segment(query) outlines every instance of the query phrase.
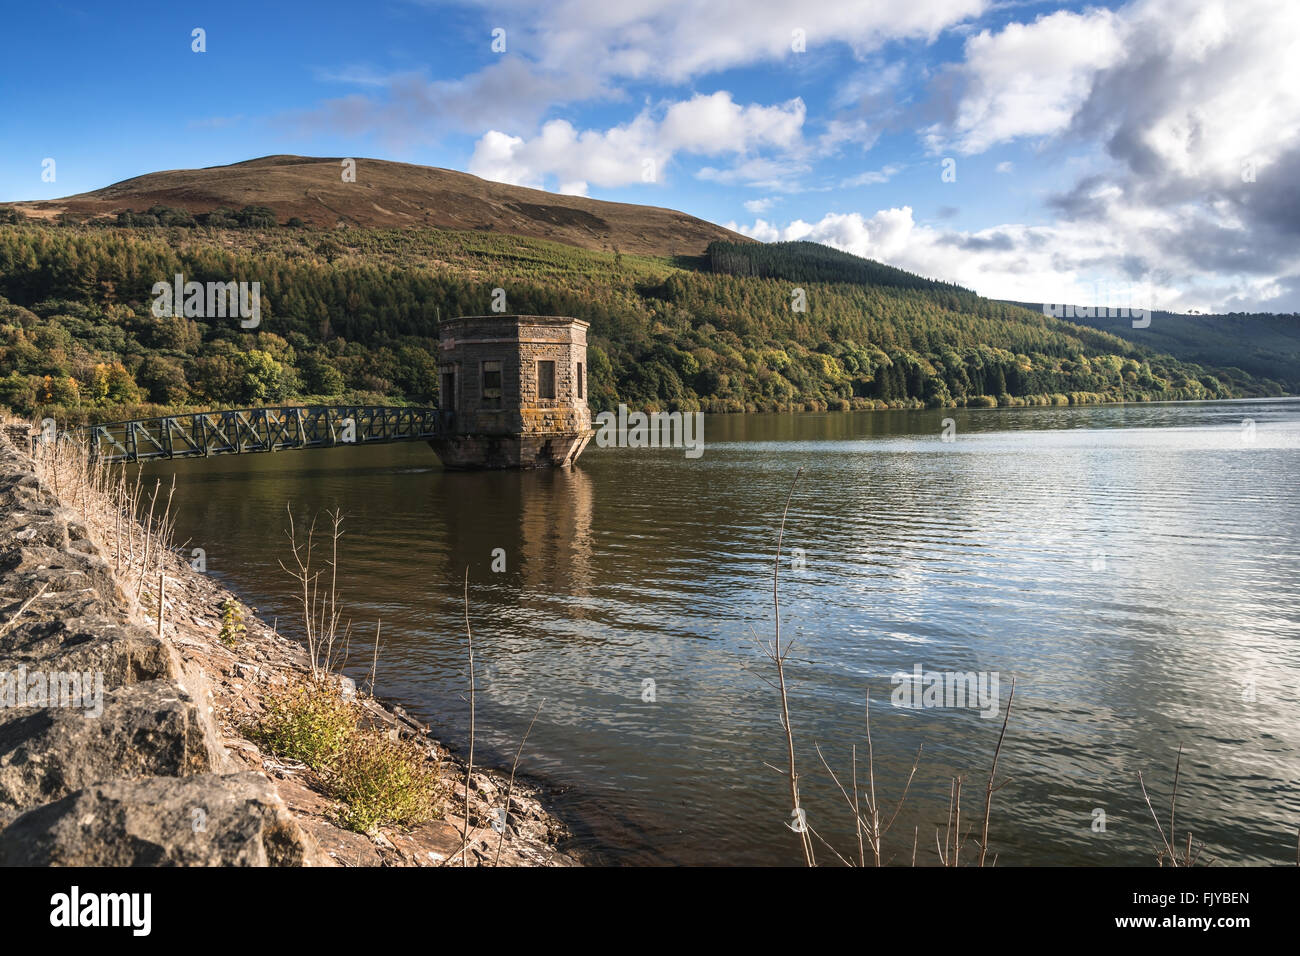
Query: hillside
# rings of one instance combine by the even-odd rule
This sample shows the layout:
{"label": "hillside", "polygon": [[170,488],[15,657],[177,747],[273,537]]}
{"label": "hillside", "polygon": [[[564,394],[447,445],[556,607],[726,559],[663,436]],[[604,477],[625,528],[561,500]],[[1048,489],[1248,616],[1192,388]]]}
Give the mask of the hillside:
{"label": "hillside", "polygon": [[811,241],[790,241],[763,243],[718,240],[709,245],[706,254],[710,270],[721,274],[783,279],[792,282],[844,283],[879,287],[973,293],[969,290],[954,284],[928,278]]}
{"label": "hillside", "polygon": [[[1300,392],[1300,315],[1268,313],[1230,313],[1218,314],[1178,313],[1156,310],[1150,313],[1150,323],[1144,328],[1133,328],[1133,318],[1106,314],[1104,309],[1070,305],[1070,321],[1080,326],[1101,331],[1153,352],[1167,354],[1185,361],[1238,370],[1258,378],[1277,381],[1289,393]],[[1040,304],[1006,300],[1008,304],[1039,312],[1044,307]]]}
{"label": "hillside", "polygon": [[1112,317],[1075,318],[1076,323],[1111,333],[1136,344],[1190,361],[1238,368],[1254,376],[1276,379],[1290,392],[1300,391],[1300,316],[1268,313],[1184,314],[1154,311],[1148,328],[1134,329],[1131,321]]}
{"label": "hillside", "polygon": [[[1218,398],[1282,393],[1280,383],[1152,352],[1111,335],[867,263],[857,281],[822,281],[807,276],[843,274],[844,254],[803,243],[796,257],[777,249],[782,277],[717,274],[700,262],[587,250],[553,242],[477,231],[103,226],[12,223],[0,225],[0,404],[28,416],[107,421],[169,409],[232,407],[295,401],[436,403],[439,316],[490,312],[494,289],[503,289],[509,312],[571,315],[590,321],[590,400],[598,411],[618,405],[730,412],[787,409],[847,409],[1017,405]],[[194,281],[258,281],[261,289],[261,325],[248,331],[229,318],[153,317],[151,287],[179,273]],[[792,284],[804,288],[806,311],[792,309]]]}
{"label": "hillside", "polygon": [[259,205],[273,211],[282,224],[294,218],[321,229],[342,226],[393,229],[426,228],[487,231],[556,241],[583,248],[660,256],[699,256],[714,239],[748,242],[743,236],[675,210],[568,196],[493,182],[452,170],[363,158],[356,161],[356,182],[343,182],[341,158],[315,158],[279,155],[211,168],[157,172],[129,179],[98,190],[60,199],[12,204],[31,218],[53,219],[65,214],[78,218],[116,217],[127,211],[143,212],[158,205],[194,214]]}

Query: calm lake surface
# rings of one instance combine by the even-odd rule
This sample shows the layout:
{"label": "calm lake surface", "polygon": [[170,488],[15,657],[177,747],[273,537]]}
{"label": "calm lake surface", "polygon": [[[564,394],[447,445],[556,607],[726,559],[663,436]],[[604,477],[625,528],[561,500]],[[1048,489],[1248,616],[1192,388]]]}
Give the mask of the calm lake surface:
{"label": "calm lake surface", "polygon": [[[467,565],[479,687],[477,760],[507,765],[537,705],[545,700],[520,768],[557,789],[556,805],[586,847],[610,863],[798,864],[784,779],[764,765],[785,761],[773,670],[756,643],[772,636],[772,560],[782,508],[797,468],[805,469],[790,506],[781,579],[783,637],[796,640],[787,673],[808,823],[845,854],[855,845],[844,801],[814,752],[815,741],[843,781],[851,779],[850,746],[859,744],[859,776],[865,781],[864,689],[871,688],[876,792],[891,813],[922,743],[918,772],[885,847],[896,862],[935,863],[953,776],[964,776],[963,821],[976,823],[1001,722],[972,709],[891,707],[891,674],[924,671],[997,673],[1004,710],[1012,677],[1016,695],[998,774],[989,843],[1000,864],[1153,864],[1158,837],[1137,783],[1140,770],[1165,826],[1176,751],[1184,747],[1177,817],[1220,863],[1294,863],[1300,810],[1300,509],[1294,484],[1300,457],[1300,400],[1213,403],[807,415],[706,416],[704,455],[594,447],[571,472],[448,473],[423,443],[261,455],[151,466],[148,474],[178,475],[178,540],[206,550],[209,569],[288,633],[297,633],[292,581],[277,564],[288,557],[286,502],[300,521],[336,506],[347,514],[340,561],[343,598],[354,626],[352,675],[369,673],[375,619],[384,621],[376,693],[398,699],[461,753],[469,730],[462,586]],[[955,441],[941,441],[942,419],[954,419]],[[495,548],[504,549],[506,571],[491,570]],[[791,548],[803,549],[803,569],[792,568]]]}

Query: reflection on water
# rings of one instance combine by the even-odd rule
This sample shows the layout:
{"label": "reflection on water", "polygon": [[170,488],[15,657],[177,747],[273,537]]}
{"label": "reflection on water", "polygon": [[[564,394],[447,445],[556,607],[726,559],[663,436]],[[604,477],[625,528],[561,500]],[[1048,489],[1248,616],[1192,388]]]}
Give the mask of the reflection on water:
{"label": "reflection on water", "polygon": [[[914,670],[999,673],[1003,693],[1016,678],[1016,702],[999,770],[1013,781],[996,794],[990,840],[1001,864],[1150,863],[1156,838],[1136,781],[1141,770],[1157,803],[1167,803],[1175,749],[1185,746],[1178,814],[1221,862],[1293,862],[1300,797],[1300,518],[1291,479],[1300,446],[1300,401],[707,418],[705,456],[688,461],[679,450],[590,449],[571,472],[443,473],[430,449],[415,444],[170,463],[178,477],[179,537],[207,549],[210,570],[292,632],[293,583],[282,571],[286,502],[299,517],[338,506],[348,515],[341,559],[357,674],[369,671],[375,619],[383,619],[378,691],[402,699],[450,743],[464,742],[468,724],[463,592],[466,567],[479,673],[479,743],[507,761],[539,702],[546,700],[525,754],[526,769],[553,783],[583,842],[616,862],[794,863],[799,859],[780,778],[763,764],[783,762],[783,739],[767,665],[754,641],[770,637],[772,555],[781,508],[797,467],[806,471],[791,503],[786,548],[802,548],[806,566],[782,571],[783,634],[796,640],[788,676],[809,822],[829,840],[850,843],[843,802],[814,753],[816,742],[838,773],[849,774],[851,745],[863,743],[863,692],[870,685],[878,794],[891,807],[923,743],[921,764],[889,841],[896,859],[935,862],[934,833],[946,817],[951,777],[963,774],[969,804],[978,803],[1000,724],[971,710],[891,708],[891,674]],[[956,420],[956,442],[939,440],[945,417]],[[654,701],[642,700],[643,680],[655,681]],[[1095,810],[1105,810],[1106,831],[1094,831]]]}

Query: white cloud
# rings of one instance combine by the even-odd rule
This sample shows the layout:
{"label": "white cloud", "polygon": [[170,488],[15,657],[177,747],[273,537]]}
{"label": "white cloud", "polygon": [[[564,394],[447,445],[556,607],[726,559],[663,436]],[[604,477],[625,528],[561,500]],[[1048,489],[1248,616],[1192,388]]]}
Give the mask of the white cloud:
{"label": "white cloud", "polygon": [[[812,55],[830,45],[848,45],[861,55],[899,37],[933,40],[944,30],[986,11],[992,0],[806,0],[793,9],[787,0],[623,0],[557,0],[539,17],[533,0],[480,0],[493,19],[509,30],[511,50],[534,49],[540,66],[549,70],[586,73],[616,79],[643,79],[682,83],[696,76],[742,66]],[[804,30],[807,52],[800,54],[791,50],[794,29]]]}
{"label": "white cloud", "polygon": [[1004,162],[999,162],[995,168],[995,171],[1000,174],[1010,174],[1014,169],[1014,164],[1010,161],[1002,161]]}
{"label": "white cloud", "polygon": [[772,208],[776,200],[770,197],[766,197],[757,199],[748,200],[743,203],[745,209],[751,213],[756,214],[764,212]]}
{"label": "white cloud", "polygon": [[954,69],[960,91],[950,121],[926,130],[936,151],[950,145],[967,155],[1013,139],[1086,131],[1103,134],[1132,125],[1128,133],[1165,164],[1183,172],[1239,161],[1245,148],[1295,132],[1300,114],[1300,59],[1295,56],[1295,38],[1300,32],[1300,6],[1285,0],[1137,0],[1115,12],[1098,8],[1081,14],[1061,11],[1026,24],[1012,23],[996,34],[986,30],[966,40],[963,63]]}
{"label": "white cloud", "polygon": [[[325,101],[313,110],[292,116],[304,130],[375,134],[400,145],[434,140],[446,127],[480,134],[487,126],[516,135],[533,127],[553,105],[600,99],[619,99],[627,82],[682,84],[717,71],[760,64],[808,62],[829,48],[850,47],[859,57],[898,39],[934,40],[944,31],[982,14],[994,0],[806,0],[793,10],[785,0],[557,0],[540,13],[534,0],[460,0],[461,5],[483,8],[483,47],[488,48],[491,27],[506,29],[507,52],[485,68],[453,80],[432,80],[420,73],[386,74],[362,65],[315,72],[320,81],[357,86],[367,93]],[[877,134],[851,124],[830,131],[830,135],[856,139]],[[792,50],[795,29],[805,31],[806,53]],[[444,0],[426,0],[425,5],[443,13]]]}
{"label": "white cloud", "polygon": [[970,232],[954,232],[916,223],[910,206],[882,209],[867,217],[858,213],[828,213],[815,223],[797,219],[782,226],[760,218],[749,225],[729,222],[726,227],[763,242],[810,240],[927,276],[957,283],[988,297],[1043,303],[1088,303],[1108,294],[1110,305],[1182,310],[1223,311],[1233,308],[1268,308],[1282,290],[1274,278],[1222,276],[1197,270],[1184,259],[1168,275],[1130,275],[1122,266],[1133,255],[1156,255],[1160,251],[1154,244],[1135,249],[1133,235],[1120,231],[1080,231],[1068,222],[1042,226],[1008,224]]}
{"label": "white cloud", "polygon": [[591,73],[562,73],[545,70],[517,57],[506,57],[479,71],[460,78],[430,80],[427,74],[407,71],[385,75],[355,67],[335,74],[318,74],[322,79],[360,87],[368,91],[323,101],[313,109],[289,114],[287,120],[309,135],[325,131],[353,136],[374,134],[399,147],[434,141],[448,129],[481,134],[489,116],[494,125],[512,130],[532,128],[550,107],[567,102],[613,96],[615,91]]}
{"label": "white cloud", "polygon": [[313,71],[316,79],[321,82],[336,83],[353,86],[386,87],[392,82],[393,77],[384,72],[365,65],[351,65],[338,69],[317,69]]}
{"label": "white cloud", "polygon": [[850,188],[859,186],[881,184],[886,183],[904,167],[899,165],[891,164],[885,166],[878,170],[870,170],[842,180],[840,184],[841,188]]}
{"label": "white cloud", "polygon": [[655,123],[644,113],[631,123],[603,131],[588,130],[580,132],[566,120],[553,120],[543,125],[537,136],[531,139],[509,135],[497,130],[491,130],[477,141],[468,168],[472,174],[496,181],[543,189],[548,177],[556,177],[561,183],[613,187],[641,181],[645,168],[656,172],[671,155],[657,144]]}
{"label": "white cloud", "polygon": [[695,172],[698,179],[725,185],[744,185],[771,191],[790,193],[803,191],[802,178],[812,169],[808,163],[796,159],[756,157],[742,160],[723,170],[708,165]]}
{"label": "white cloud", "polygon": [[912,217],[912,208],[905,207],[877,211],[870,219],[858,213],[828,213],[819,222],[811,223],[797,219],[781,228],[760,218],[751,226],[728,222],[727,228],[764,242],[807,240],[823,243],[854,254],[883,261],[906,268],[899,260],[913,256],[915,236],[934,231],[914,224]]}
{"label": "white cloud", "polygon": [[807,109],[801,99],[795,98],[779,106],[764,106],[753,104],[743,107],[733,101],[730,92],[719,91],[711,95],[697,95],[690,100],[674,103],[669,107],[660,127],[659,138],[667,149],[709,155],[724,153],[742,153],[761,146],[791,147],[799,143]]}
{"label": "white cloud", "polygon": [[231,116],[217,116],[200,119],[191,120],[187,123],[187,127],[194,128],[222,129],[237,125],[245,120],[242,114]]}
{"label": "white cloud", "polygon": [[817,142],[820,150],[824,155],[836,154],[845,143],[856,143],[860,145],[863,152],[869,151],[879,139],[882,129],[857,116],[856,118],[833,118],[826,123],[826,129]]}
{"label": "white cloud", "polygon": [[478,140],[469,164],[469,172],[492,180],[541,188],[551,176],[570,185],[614,187],[643,182],[661,182],[666,165],[678,154],[733,155],[741,158],[736,166],[720,170],[707,166],[700,177],[717,181],[761,185],[783,182],[786,189],[806,167],[788,160],[763,158],[752,154],[760,149],[798,150],[806,109],[800,98],[775,106],[735,104],[730,93],[722,91],[709,95],[701,95],[657,109],[646,108],[630,122],[604,130],[578,130],[566,120],[553,120],[543,125],[537,136],[527,139],[492,129]]}
{"label": "white cloud", "polygon": [[1124,28],[1119,16],[1104,8],[1080,14],[1064,11],[1041,17],[1031,24],[1010,23],[996,34],[985,30],[965,41],[965,61],[957,70],[963,91],[949,130],[932,129],[932,148],[938,152],[951,145],[964,155],[981,152],[993,144],[1025,136],[1044,136],[1064,131],[1088,96],[1094,74],[1118,61],[1123,56]]}
{"label": "white cloud", "polygon": [[509,135],[492,129],[477,142],[469,168],[470,172],[487,179],[518,185],[540,186],[540,182],[534,178],[531,168],[523,161],[516,161],[515,156],[525,145],[523,138]]}
{"label": "white cloud", "polygon": [[[1074,275],[1151,278],[1169,299],[1168,307],[1297,309],[1300,305],[1300,194],[1293,175],[1300,162],[1300,61],[1294,41],[1300,33],[1300,5],[1284,0],[1137,0],[1115,11],[1062,12],[969,38],[963,63],[945,77],[956,82],[956,98],[948,121],[925,129],[930,147],[974,154],[1000,143],[1029,136],[1084,157],[1087,170],[1069,191],[1048,201],[1060,220],[1044,227],[997,227],[1001,249],[980,246],[980,233],[964,237],[963,254],[979,262],[977,287],[1003,288],[1014,283],[1014,271],[1000,272],[1005,264],[1024,268],[1026,289],[1071,282]],[[919,235],[909,251],[926,247]]]}

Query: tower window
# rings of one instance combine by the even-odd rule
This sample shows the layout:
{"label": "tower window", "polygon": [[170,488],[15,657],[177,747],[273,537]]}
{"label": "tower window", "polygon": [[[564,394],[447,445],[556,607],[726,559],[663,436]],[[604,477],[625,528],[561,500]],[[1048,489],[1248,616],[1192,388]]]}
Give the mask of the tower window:
{"label": "tower window", "polygon": [[482,406],[487,409],[500,409],[502,400],[502,363],[498,361],[483,361],[482,366]]}
{"label": "tower window", "polygon": [[552,360],[539,360],[537,364],[538,370],[538,400],[556,399],[556,363]]}

